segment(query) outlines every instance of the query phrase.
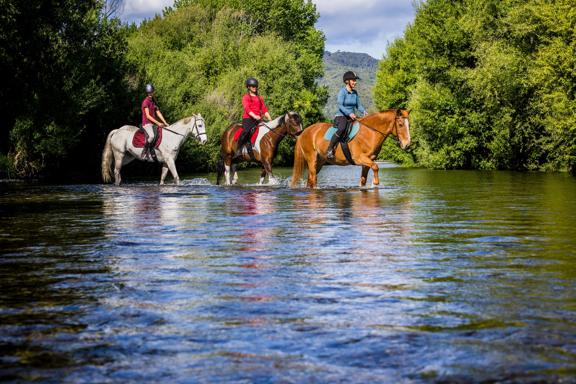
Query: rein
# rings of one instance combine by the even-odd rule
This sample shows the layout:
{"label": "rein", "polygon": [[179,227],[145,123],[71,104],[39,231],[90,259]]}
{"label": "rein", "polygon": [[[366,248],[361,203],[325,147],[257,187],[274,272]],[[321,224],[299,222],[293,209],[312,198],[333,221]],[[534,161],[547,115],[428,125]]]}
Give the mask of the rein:
{"label": "rein", "polygon": [[[362,122],[358,121],[360,124],[376,132],[385,137],[386,137],[386,134],[383,133],[377,129],[373,127]],[[400,117],[395,117],[393,132],[395,132],[396,137],[398,134],[398,130],[397,125],[398,119],[402,118]]]}
{"label": "rein", "polygon": [[280,134],[274,131],[278,129],[282,126],[280,125],[278,125],[278,126],[274,128],[270,128],[265,122],[260,123],[267,128],[270,130],[268,131],[282,138],[286,136],[287,134],[288,133]]}
{"label": "rein", "polygon": [[177,135],[184,136],[183,134],[177,132],[170,129],[166,127],[164,127],[161,129],[168,131]]}
{"label": "rein", "polygon": [[[170,129],[168,127],[164,127],[161,129],[163,129],[170,132],[180,136],[185,137],[185,135]],[[197,120],[198,120],[195,116],[194,119],[194,123],[193,128],[195,129],[198,136],[202,135],[199,131],[197,127]]]}

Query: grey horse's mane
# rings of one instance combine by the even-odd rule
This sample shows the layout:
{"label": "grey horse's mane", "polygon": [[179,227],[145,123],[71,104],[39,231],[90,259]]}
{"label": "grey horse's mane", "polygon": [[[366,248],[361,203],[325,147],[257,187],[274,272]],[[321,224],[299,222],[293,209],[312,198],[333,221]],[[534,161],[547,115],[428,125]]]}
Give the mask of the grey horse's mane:
{"label": "grey horse's mane", "polygon": [[198,119],[200,115],[194,114],[193,115],[183,118],[177,121],[178,122],[171,124],[174,125],[179,124],[184,125],[188,124],[192,118],[194,118]]}

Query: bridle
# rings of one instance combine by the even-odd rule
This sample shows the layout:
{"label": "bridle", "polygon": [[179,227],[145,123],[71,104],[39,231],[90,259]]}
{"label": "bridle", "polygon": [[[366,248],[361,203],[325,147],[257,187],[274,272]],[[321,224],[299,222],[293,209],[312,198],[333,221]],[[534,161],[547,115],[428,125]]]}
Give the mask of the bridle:
{"label": "bridle", "polygon": [[202,120],[204,123],[204,128],[205,126],[205,121],[203,117],[196,117],[195,115],[195,118],[193,128],[195,130],[196,136],[197,137],[201,140],[201,135],[205,135],[207,141],[207,134],[205,130],[203,133],[200,133],[199,128],[197,122],[198,120]]}

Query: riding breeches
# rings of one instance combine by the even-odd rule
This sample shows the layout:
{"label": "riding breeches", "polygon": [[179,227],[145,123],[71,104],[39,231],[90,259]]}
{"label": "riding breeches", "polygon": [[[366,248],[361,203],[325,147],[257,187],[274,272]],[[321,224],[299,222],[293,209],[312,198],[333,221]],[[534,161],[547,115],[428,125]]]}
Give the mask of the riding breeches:
{"label": "riding breeches", "polygon": [[146,135],[146,142],[148,143],[152,143],[157,133],[157,127],[153,124],[147,124],[142,127]]}
{"label": "riding breeches", "polygon": [[336,116],[334,120],[334,125],[337,129],[336,135],[337,133],[338,137],[342,137],[344,134],[348,124],[351,120],[344,116]]}
{"label": "riding breeches", "polygon": [[242,126],[243,130],[239,140],[238,141],[238,145],[241,146],[250,141],[250,137],[254,129],[258,124],[258,121],[252,118],[244,118],[242,122]]}

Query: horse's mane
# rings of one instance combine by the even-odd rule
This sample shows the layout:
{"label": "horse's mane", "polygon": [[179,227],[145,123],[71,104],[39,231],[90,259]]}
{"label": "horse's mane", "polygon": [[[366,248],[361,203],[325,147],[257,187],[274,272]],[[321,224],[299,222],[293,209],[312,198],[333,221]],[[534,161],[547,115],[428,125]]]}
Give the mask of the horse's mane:
{"label": "horse's mane", "polygon": [[266,125],[269,129],[273,129],[277,128],[280,124],[281,119],[287,114],[283,114],[278,117],[274,119],[269,122],[265,123],[265,127]]}
{"label": "horse's mane", "polygon": [[179,120],[175,123],[174,123],[170,125],[180,124],[185,125],[189,123],[192,118],[196,118],[199,116],[195,114],[192,115],[187,117],[185,117]]}
{"label": "horse's mane", "polygon": [[388,109],[376,112],[377,113],[388,113],[393,112],[395,113],[400,110],[404,110],[406,108],[390,108]]}

